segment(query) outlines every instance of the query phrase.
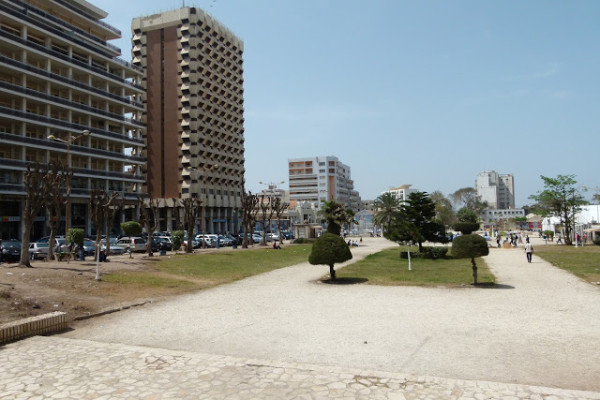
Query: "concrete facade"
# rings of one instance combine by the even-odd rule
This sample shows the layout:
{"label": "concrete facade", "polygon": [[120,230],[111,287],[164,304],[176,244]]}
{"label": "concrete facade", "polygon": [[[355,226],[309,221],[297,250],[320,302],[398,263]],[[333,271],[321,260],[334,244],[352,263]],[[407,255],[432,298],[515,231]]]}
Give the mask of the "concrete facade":
{"label": "concrete facade", "polygon": [[[176,10],[137,18],[132,21],[133,63],[146,71],[143,87],[148,91],[144,101],[146,108],[142,120],[147,123],[147,145],[144,150],[147,161],[147,190],[151,198],[166,199],[200,197],[206,210],[204,221],[208,232],[225,233],[239,231],[238,211],[241,204],[244,174],[243,42],[219,22],[198,8],[185,7]],[[160,230],[170,230],[176,226],[171,210],[167,210],[160,219]],[[203,225],[199,220],[197,229]]]}
{"label": "concrete facade", "polygon": [[396,187],[392,187],[387,191],[380,193],[382,194],[387,193],[391,193],[395,198],[399,200],[403,203],[407,201],[410,193],[413,192],[418,191],[415,189],[411,189],[412,184],[406,184]]}
{"label": "concrete facade", "polygon": [[476,179],[475,186],[478,196],[480,196],[482,201],[487,201],[489,208],[496,209],[515,209],[514,190],[514,176],[511,174],[499,174],[495,171],[485,171],[479,173]]}
{"label": "concrete facade", "polygon": [[[3,0],[0,4],[0,135],[0,215],[3,220],[0,226],[0,238],[20,238],[25,190],[23,181],[27,163],[60,161],[67,165],[67,141],[71,138],[70,152],[74,174],[71,183],[71,227],[81,228],[90,235],[92,231],[88,207],[91,189],[105,189],[133,202],[141,192],[143,178],[141,167],[144,163],[142,155],[144,125],[139,119],[143,108],[140,97],[144,91],[138,84],[144,71],[118,58],[121,50],[107,42],[121,37],[121,31],[101,21],[108,14],[84,0]],[[46,217],[42,215],[34,222],[32,238],[49,234]],[[90,136],[80,136],[83,131],[90,131]],[[60,223],[60,233],[64,233],[64,223]]]}
{"label": "concrete facade", "polygon": [[354,190],[354,183],[351,177],[351,171],[350,167],[340,162],[338,158],[333,156],[319,156],[315,157],[288,159],[289,175],[289,185],[290,201],[315,203],[319,209],[321,202],[325,201],[334,200],[354,210],[360,209],[360,196],[358,192]]}

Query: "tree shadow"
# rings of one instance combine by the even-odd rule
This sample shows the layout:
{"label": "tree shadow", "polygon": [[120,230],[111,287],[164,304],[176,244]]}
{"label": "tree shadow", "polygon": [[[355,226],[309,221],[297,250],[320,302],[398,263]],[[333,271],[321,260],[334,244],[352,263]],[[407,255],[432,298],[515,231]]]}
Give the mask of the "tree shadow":
{"label": "tree shadow", "polygon": [[343,278],[338,278],[335,280],[327,279],[323,279],[319,281],[326,284],[339,285],[346,285],[359,284],[367,282],[368,280],[367,278],[347,277],[341,277]]}
{"label": "tree shadow", "polygon": [[470,284],[469,286],[477,288],[486,289],[514,289],[515,287],[510,285],[502,284],[491,282],[481,282],[477,284]]}

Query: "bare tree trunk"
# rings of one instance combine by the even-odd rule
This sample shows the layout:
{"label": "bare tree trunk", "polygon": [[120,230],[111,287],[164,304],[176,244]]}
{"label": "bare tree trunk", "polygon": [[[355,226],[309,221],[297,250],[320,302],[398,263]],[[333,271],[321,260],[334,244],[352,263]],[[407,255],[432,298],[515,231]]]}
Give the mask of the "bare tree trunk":
{"label": "bare tree trunk", "polygon": [[335,281],[336,279],[336,274],[333,263],[330,266],[329,264],[330,272],[330,276],[332,281]]}
{"label": "bare tree trunk", "polygon": [[474,281],[474,285],[476,285],[478,284],[477,275],[477,266],[475,260],[475,258],[471,258],[473,274]]}

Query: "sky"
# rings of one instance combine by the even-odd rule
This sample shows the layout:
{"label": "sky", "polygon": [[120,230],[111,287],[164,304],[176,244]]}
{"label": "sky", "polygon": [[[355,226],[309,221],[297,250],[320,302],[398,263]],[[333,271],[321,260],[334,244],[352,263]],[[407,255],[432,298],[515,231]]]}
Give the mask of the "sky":
{"label": "sky", "polygon": [[265,187],[258,182],[288,184],[287,160],[293,158],[333,155],[350,167],[355,188],[364,200],[374,199],[390,187],[408,184],[421,191],[432,192],[438,190],[447,195],[463,187],[473,187],[478,172],[491,170],[514,175],[516,207],[534,203],[528,197],[544,189],[541,176],[574,175],[586,199],[600,190],[600,1],[510,0],[494,1],[398,0],[88,0],[110,14],[104,21],[120,29],[124,38],[110,42],[122,48],[124,60],[130,60],[130,19],[188,5],[202,8],[244,41],[245,130],[246,186],[254,192]]}

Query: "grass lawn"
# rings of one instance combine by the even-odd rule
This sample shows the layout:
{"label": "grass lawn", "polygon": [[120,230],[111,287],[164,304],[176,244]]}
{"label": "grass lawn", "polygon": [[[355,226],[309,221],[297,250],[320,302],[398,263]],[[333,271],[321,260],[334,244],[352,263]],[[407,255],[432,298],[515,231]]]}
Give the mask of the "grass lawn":
{"label": "grass lawn", "polygon": [[539,256],[557,267],[565,270],[589,282],[600,282],[600,246],[592,245],[582,247],[578,247],[562,245],[549,245],[545,246],[541,245],[534,248],[534,255]]}
{"label": "grass lawn", "polygon": [[[363,260],[341,269],[336,273],[339,279],[360,281],[367,278],[369,284],[384,285],[436,286],[457,287],[473,283],[471,263],[470,259],[439,259],[435,260],[416,258],[411,259],[412,272],[408,270],[408,260],[400,258],[401,247],[393,248],[368,256]],[[495,277],[489,270],[483,258],[476,258],[478,270],[478,283],[483,284],[490,284],[495,282]]]}
{"label": "grass lawn", "polygon": [[286,245],[279,250],[275,250],[269,247],[250,250],[225,250],[213,253],[197,254],[188,255],[183,253],[166,257],[155,257],[147,270],[141,271],[121,270],[102,275],[102,281],[123,286],[139,291],[147,290],[157,294],[166,293],[172,294],[189,292],[231,282],[276,269],[298,264],[307,261],[312,245]]}

